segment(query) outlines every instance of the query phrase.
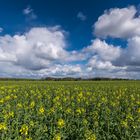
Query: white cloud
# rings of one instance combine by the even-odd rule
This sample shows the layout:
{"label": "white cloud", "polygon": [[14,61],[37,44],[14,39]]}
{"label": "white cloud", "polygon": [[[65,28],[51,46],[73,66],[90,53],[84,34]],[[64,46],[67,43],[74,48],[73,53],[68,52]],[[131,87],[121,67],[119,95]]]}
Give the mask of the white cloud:
{"label": "white cloud", "polygon": [[119,57],[121,53],[121,49],[120,46],[116,46],[118,47],[111,45],[108,44],[104,41],[99,40],[101,39],[96,39],[94,40],[93,40],[91,45],[84,49],[85,52],[88,52],[93,55],[99,55],[97,56],[101,58],[100,59],[107,61],[111,61],[115,60]]}
{"label": "white cloud", "polygon": [[[57,27],[47,28],[43,27],[45,28],[33,28],[28,32],[23,35],[14,35],[13,37],[8,35],[6,35],[2,37],[0,37],[0,62],[2,62],[6,61],[11,62],[15,65],[19,65],[25,68],[30,69],[39,69],[47,67],[50,63],[57,61],[58,62],[63,59],[67,56],[67,53],[64,48],[66,47],[64,32]],[[41,33],[41,37],[40,35]]]}
{"label": "white cloud", "polygon": [[87,65],[89,70],[91,71],[96,69],[97,70],[103,70],[110,71],[124,69],[124,67],[121,68],[120,66],[115,66],[114,63],[116,60],[120,58],[122,51],[122,50],[119,46],[115,46],[107,44],[105,41],[101,41],[100,39],[96,39],[94,40],[93,40],[91,45],[85,48],[84,47],[84,52],[87,53],[88,53],[89,59],[88,63]]}
{"label": "white cloud", "polygon": [[28,32],[25,33],[21,35],[17,35],[11,36],[10,35],[0,36],[0,68],[1,66],[0,72],[0,76],[4,76],[7,75],[9,77],[13,76],[14,77],[32,77],[55,76],[72,76],[77,77],[77,76],[82,74],[82,72],[81,65],[75,64],[71,64],[72,61],[76,61],[80,60],[82,56],[76,51],[69,52],[65,50],[67,46],[65,35],[66,37],[65,31],[64,31],[58,26],[54,26],[56,27],[39,27],[33,28]]}
{"label": "white cloud", "polygon": [[98,40],[100,39],[95,39],[89,47],[84,48],[84,53],[88,53],[87,54],[89,57],[88,62],[86,68],[89,76],[90,75],[100,77],[108,77],[127,78],[133,78],[137,79],[140,78],[140,39],[139,35],[128,40],[128,43],[126,48],[122,48],[108,44],[104,41]]}
{"label": "white cloud", "polygon": [[100,16],[97,21],[94,25],[94,33],[97,37],[104,38],[108,37],[124,39],[128,42],[125,48],[120,47],[111,45],[106,43],[105,41],[102,41],[98,39],[94,40],[91,45],[84,49],[92,54],[88,62],[88,68],[90,72],[94,72],[95,75],[105,75],[110,76],[114,74],[114,76],[132,78],[140,78],[140,26],[140,17],[137,10],[134,6],[128,6],[130,7],[122,8],[113,8],[109,10],[106,10],[103,15]]}
{"label": "white cloud", "polygon": [[114,67],[110,61],[104,61],[100,60],[97,56],[93,56],[89,61],[88,65],[90,65],[88,66],[94,69],[100,69],[107,70],[111,70],[115,68],[115,65]]}
{"label": "white cloud", "polygon": [[101,15],[98,19],[98,20],[94,25],[94,32],[98,37],[102,37],[104,38],[108,36],[116,38],[130,38],[134,36],[140,36],[140,16],[138,16],[136,17],[137,10],[136,9],[134,6],[129,6],[131,7],[123,8],[113,8],[109,10],[106,10],[103,15]]}
{"label": "white cloud", "polygon": [[86,15],[85,15],[81,12],[80,11],[77,15],[77,19],[78,17],[81,21],[85,21],[87,19]]}
{"label": "white cloud", "polygon": [[77,64],[77,65],[64,64],[64,65],[57,64],[55,65],[48,67],[50,68],[40,70],[39,72],[38,70],[38,73],[40,76],[41,77],[45,76],[43,75],[47,76],[51,76],[64,77],[62,76],[66,77],[70,76],[75,77],[82,76],[82,71],[81,66]]}
{"label": "white cloud", "polygon": [[[68,51],[67,47],[68,45],[66,39],[66,32],[58,26],[50,27],[38,27],[32,28],[27,32],[23,34],[14,36],[8,35],[0,36],[0,76],[19,77],[35,77],[37,78],[47,76],[52,76],[61,77],[65,76],[80,77],[106,77],[129,78],[140,78],[140,17],[135,15],[137,12],[134,6],[129,7],[120,9],[118,8],[111,9],[103,14],[94,25],[94,31],[96,35],[102,38],[106,38],[108,36],[116,38],[125,39],[127,42],[127,46],[124,48],[110,44],[108,44],[106,40],[102,40],[98,38],[91,41],[90,45],[79,50]],[[34,12],[29,6],[24,12],[25,15],[29,15]]]}
{"label": "white cloud", "polygon": [[117,63],[118,64],[126,65],[130,67],[131,66],[132,66],[134,70],[134,67],[140,66],[140,37],[138,36],[134,36],[136,37],[133,37],[129,39],[128,38],[128,43],[126,48],[124,49],[123,50],[123,51],[120,58]]}
{"label": "white cloud", "polygon": [[129,60],[130,58],[130,64],[133,65],[140,66],[140,37],[136,36],[128,40],[128,49],[127,47],[126,52],[127,54]]}
{"label": "white cloud", "polygon": [[35,14],[33,9],[29,6],[28,6],[23,10],[23,14],[27,16],[29,20],[30,19],[36,19],[37,17],[37,15]]}

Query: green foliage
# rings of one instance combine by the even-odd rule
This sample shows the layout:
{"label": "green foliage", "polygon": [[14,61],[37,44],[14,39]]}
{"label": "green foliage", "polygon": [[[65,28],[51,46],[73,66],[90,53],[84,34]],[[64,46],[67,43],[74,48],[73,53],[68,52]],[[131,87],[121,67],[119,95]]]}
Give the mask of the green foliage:
{"label": "green foliage", "polygon": [[71,140],[134,140],[140,138],[140,81],[98,81],[94,82],[90,81],[60,81],[52,81],[48,82],[44,81],[0,81],[0,139],[3,140]]}

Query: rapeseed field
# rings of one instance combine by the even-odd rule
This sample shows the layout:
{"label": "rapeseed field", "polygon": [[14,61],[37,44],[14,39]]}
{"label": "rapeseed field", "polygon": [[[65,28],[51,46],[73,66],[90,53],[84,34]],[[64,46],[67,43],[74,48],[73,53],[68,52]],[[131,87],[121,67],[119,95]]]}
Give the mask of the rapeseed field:
{"label": "rapeseed field", "polygon": [[32,81],[1,81],[0,84],[0,139],[3,140],[138,140],[140,137],[140,81],[107,81],[93,82],[89,81],[71,82],[60,82]]}

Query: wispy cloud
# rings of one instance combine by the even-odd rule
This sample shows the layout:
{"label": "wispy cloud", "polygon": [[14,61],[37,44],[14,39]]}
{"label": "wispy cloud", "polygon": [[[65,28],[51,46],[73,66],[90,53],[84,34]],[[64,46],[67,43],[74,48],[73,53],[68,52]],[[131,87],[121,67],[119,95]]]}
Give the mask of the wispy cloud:
{"label": "wispy cloud", "polygon": [[3,28],[0,27],[0,33],[3,32]]}
{"label": "wispy cloud", "polygon": [[37,17],[37,16],[34,12],[34,10],[30,7],[32,6],[28,6],[23,10],[23,14],[29,18],[30,19],[36,19]]}
{"label": "wispy cloud", "polygon": [[81,20],[81,21],[85,21],[87,19],[86,15],[85,15],[81,12],[80,11],[77,15],[77,18]]}

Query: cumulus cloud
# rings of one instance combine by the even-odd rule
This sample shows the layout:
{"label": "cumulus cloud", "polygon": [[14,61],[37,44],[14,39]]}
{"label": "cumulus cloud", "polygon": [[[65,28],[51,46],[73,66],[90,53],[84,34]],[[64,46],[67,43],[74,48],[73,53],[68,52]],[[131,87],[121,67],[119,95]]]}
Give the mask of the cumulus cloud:
{"label": "cumulus cloud", "polygon": [[131,7],[121,8],[113,8],[104,12],[104,14],[99,17],[97,22],[95,23],[93,27],[94,27],[94,32],[98,37],[102,37],[104,38],[110,36],[110,37],[119,38],[130,38],[134,36],[140,36],[140,16],[136,16],[137,11],[135,7],[133,6],[129,6]]}
{"label": "cumulus cloud", "polygon": [[120,46],[116,46],[109,44],[104,40],[96,39],[91,42],[91,45],[87,46],[80,52],[83,53],[87,56],[86,72],[89,74],[86,76],[95,77],[103,77],[122,78],[133,78],[137,79],[140,78],[140,55],[140,37],[136,36],[128,40],[128,43],[126,48],[121,48]]}
{"label": "cumulus cloud", "polygon": [[32,77],[55,76],[75,76],[75,77],[81,74],[82,72],[81,65],[75,64],[71,64],[71,62],[80,60],[81,59],[83,55],[79,53],[76,51],[69,52],[65,49],[67,49],[66,37],[66,32],[62,30],[59,26],[56,26],[52,27],[36,27],[23,34],[19,35],[9,36],[11,35],[0,36],[0,65],[1,69],[0,70],[1,74],[0,76],[5,76],[7,73],[7,76],[12,77],[10,76],[17,77]]}
{"label": "cumulus cloud", "polygon": [[96,56],[97,54],[100,58],[101,59],[106,61],[111,61],[115,60],[120,56],[121,50],[120,46],[116,46],[118,47],[111,45],[108,44],[104,41],[99,40],[101,39],[96,39],[92,41],[91,45],[90,45],[86,48],[84,50],[85,52],[89,52],[91,54]]}
{"label": "cumulus cloud", "polygon": [[136,67],[140,66],[140,37],[138,36],[134,36],[136,37],[133,37],[129,39],[128,38],[128,43],[126,48],[124,48],[119,59],[117,61],[117,65],[127,65],[130,69],[130,66],[134,68],[133,69]]}
{"label": "cumulus cloud", "polygon": [[80,11],[77,15],[77,18],[81,20],[81,21],[85,21],[87,19],[86,15],[85,15],[81,12]]}
{"label": "cumulus cloud", "polygon": [[[64,48],[66,47],[65,39],[63,31],[60,30],[59,27],[55,26],[57,27],[47,28],[33,28],[28,32],[22,35],[15,35],[13,36],[7,35],[0,37],[0,62],[5,62],[5,61],[13,63],[15,65],[19,65],[25,68],[30,69],[39,69],[47,67],[50,63],[64,59],[66,57],[67,53]],[[41,37],[40,35],[41,33]]]}
{"label": "cumulus cloud", "polygon": [[105,61],[99,60],[101,59],[96,56],[93,56],[89,61],[88,65],[92,68],[94,69],[98,69],[109,70],[115,69],[115,65],[114,67],[110,61]]}
{"label": "cumulus cloud", "polygon": [[[32,77],[38,78],[46,76],[54,76],[61,77],[65,76],[80,77],[101,77],[134,78],[140,78],[140,18],[137,14],[137,10],[134,6],[130,6],[125,8],[115,8],[105,11],[103,15],[100,16],[97,21],[94,25],[94,33],[97,38],[91,41],[91,44],[85,47],[80,50],[76,50],[68,51],[67,47],[69,46],[66,40],[66,33],[63,29],[58,26],[48,27],[36,27],[32,28],[27,32],[21,35],[17,34],[13,36],[9,35],[0,36],[0,76],[7,77]],[[106,37],[110,37],[124,39],[128,42],[125,48],[107,43]],[[24,12],[25,15],[29,15],[34,12],[29,6]]]}
{"label": "cumulus cloud", "polygon": [[121,68],[120,66],[115,66],[114,63],[117,59],[119,59],[122,52],[122,48],[121,50],[120,46],[115,46],[107,44],[106,42],[99,39],[96,39],[92,41],[91,45],[87,46],[89,47],[84,48],[84,52],[89,54],[87,55],[90,56],[88,62],[87,67],[88,65],[88,69],[93,70],[103,70],[110,71],[115,70],[124,69],[124,67]]}
{"label": "cumulus cloud", "polygon": [[96,75],[112,75],[120,77],[120,76],[130,78],[140,78],[140,25],[140,19],[139,12],[135,6],[128,6],[130,7],[120,8],[112,8],[108,10],[105,11],[103,15],[100,16],[93,26],[93,31],[95,36],[104,39],[108,38],[106,37],[119,38],[125,40],[127,43],[126,47],[124,48],[120,46],[115,46],[107,43],[106,41],[98,39],[93,40],[90,46],[84,49],[91,54],[92,54],[88,62],[88,69],[93,72],[93,71],[96,72]]}

